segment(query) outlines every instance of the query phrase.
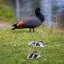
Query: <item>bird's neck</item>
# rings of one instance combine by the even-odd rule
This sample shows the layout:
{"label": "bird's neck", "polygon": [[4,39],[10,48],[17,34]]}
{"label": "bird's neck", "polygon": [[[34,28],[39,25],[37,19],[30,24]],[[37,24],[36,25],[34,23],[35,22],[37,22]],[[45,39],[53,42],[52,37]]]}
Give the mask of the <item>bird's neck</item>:
{"label": "bird's neck", "polygon": [[44,15],[39,12],[35,12],[37,19],[38,17],[40,21],[43,22],[44,20]]}

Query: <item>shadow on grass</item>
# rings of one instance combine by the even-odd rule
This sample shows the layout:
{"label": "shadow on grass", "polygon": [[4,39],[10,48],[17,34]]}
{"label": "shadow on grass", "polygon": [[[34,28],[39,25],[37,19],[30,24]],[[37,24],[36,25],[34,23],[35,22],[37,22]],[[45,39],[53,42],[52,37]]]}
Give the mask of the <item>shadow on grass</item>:
{"label": "shadow on grass", "polygon": [[18,29],[14,30],[10,30],[14,33],[34,33],[32,32],[34,31],[30,32],[29,29]]}

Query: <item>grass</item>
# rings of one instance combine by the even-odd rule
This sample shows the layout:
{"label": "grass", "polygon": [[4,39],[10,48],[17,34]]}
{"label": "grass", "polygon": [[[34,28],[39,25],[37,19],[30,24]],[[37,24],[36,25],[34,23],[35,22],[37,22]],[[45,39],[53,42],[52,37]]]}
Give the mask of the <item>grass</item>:
{"label": "grass", "polygon": [[12,22],[13,24],[15,20],[16,22],[15,17],[15,16],[13,8],[12,8],[6,4],[4,0],[0,0],[0,21],[3,20],[7,22],[12,24]]}
{"label": "grass", "polygon": [[[48,29],[44,27],[43,29],[43,26],[39,26],[41,27],[34,29],[37,31],[33,32],[29,32],[28,29],[15,30],[13,31],[9,29],[1,29],[0,32],[0,64],[64,64],[64,32],[62,31],[61,31],[54,29]],[[41,55],[41,58],[37,59],[29,60],[28,61],[27,56],[29,53],[34,51],[34,48],[33,47],[29,47],[28,44],[28,42],[33,41],[38,41],[41,40],[45,43],[45,47],[43,48],[37,48],[37,52]]]}

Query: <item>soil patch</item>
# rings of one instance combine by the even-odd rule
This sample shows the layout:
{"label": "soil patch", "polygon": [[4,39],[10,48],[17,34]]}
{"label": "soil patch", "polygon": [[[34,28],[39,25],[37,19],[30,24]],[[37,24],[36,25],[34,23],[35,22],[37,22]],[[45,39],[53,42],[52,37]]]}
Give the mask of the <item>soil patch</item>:
{"label": "soil patch", "polygon": [[0,29],[5,28],[10,28],[11,26],[8,22],[4,21],[0,21]]}

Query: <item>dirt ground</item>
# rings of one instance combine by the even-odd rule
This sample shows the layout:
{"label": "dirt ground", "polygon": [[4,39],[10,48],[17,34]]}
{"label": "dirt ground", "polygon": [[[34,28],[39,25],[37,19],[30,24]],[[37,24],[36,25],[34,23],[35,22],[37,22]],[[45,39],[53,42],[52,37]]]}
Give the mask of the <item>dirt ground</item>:
{"label": "dirt ground", "polygon": [[1,21],[0,19],[0,29],[7,28],[11,28],[11,26],[8,22],[4,21]]}

